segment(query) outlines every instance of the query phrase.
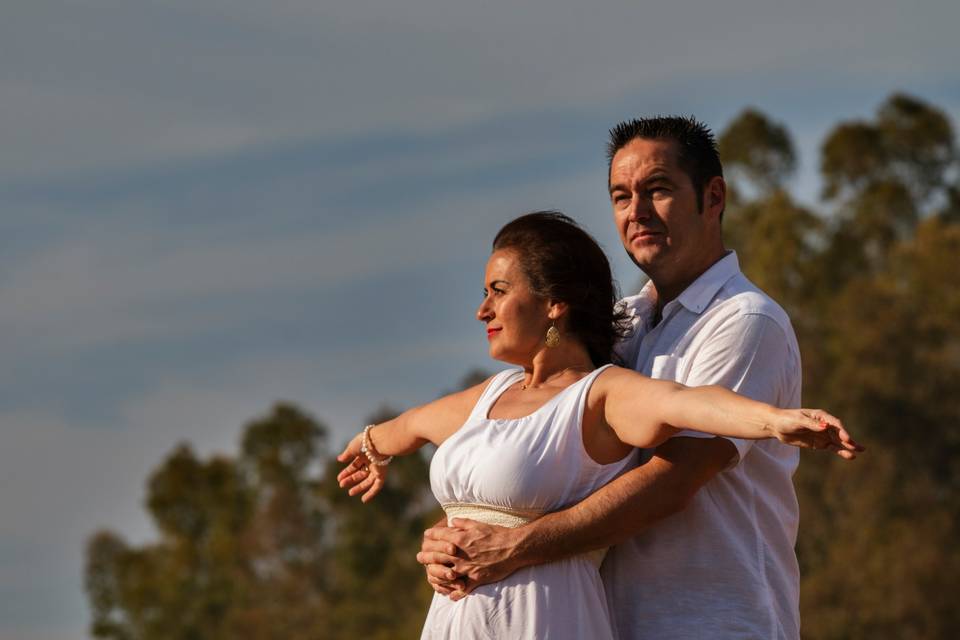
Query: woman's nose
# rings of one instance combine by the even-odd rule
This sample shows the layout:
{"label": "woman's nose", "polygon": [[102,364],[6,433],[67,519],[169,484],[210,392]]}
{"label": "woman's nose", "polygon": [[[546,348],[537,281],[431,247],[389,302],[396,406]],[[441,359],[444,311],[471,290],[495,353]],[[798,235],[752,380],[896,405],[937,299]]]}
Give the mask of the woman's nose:
{"label": "woman's nose", "polygon": [[492,318],[492,314],[489,303],[489,298],[486,296],[479,306],[476,313],[476,317],[480,322],[485,322]]}

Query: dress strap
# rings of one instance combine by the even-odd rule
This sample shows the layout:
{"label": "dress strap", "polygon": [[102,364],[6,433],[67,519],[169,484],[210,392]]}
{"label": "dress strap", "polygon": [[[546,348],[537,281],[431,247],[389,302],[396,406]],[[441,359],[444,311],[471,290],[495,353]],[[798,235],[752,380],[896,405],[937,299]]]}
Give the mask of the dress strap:
{"label": "dress strap", "polygon": [[492,377],[474,407],[468,419],[469,420],[482,419],[486,419],[490,408],[499,396],[522,376],[523,371],[519,369],[508,369],[501,372]]}
{"label": "dress strap", "polygon": [[589,393],[597,377],[607,369],[615,365],[612,364],[606,364],[596,369],[579,381],[577,382],[580,386],[574,398],[572,398],[568,401],[576,403],[576,410],[579,417],[577,422],[578,426],[582,423],[582,419]]}
{"label": "dress strap", "polygon": [[598,465],[590,459],[583,445],[583,419],[590,391],[597,377],[613,365],[607,364],[596,369],[574,384],[576,388],[567,397],[563,399],[562,406],[556,409],[562,411],[565,417],[558,422],[565,425],[567,433],[576,438],[579,444],[578,448],[584,458],[594,463],[590,466]]}

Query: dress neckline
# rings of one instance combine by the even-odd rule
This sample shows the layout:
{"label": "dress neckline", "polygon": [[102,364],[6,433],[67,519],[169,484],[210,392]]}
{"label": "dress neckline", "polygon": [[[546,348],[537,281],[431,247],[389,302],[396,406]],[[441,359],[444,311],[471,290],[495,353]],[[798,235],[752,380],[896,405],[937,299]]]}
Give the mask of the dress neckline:
{"label": "dress neckline", "polygon": [[490,417],[490,412],[496,403],[500,398],[517,380],[517,373],[522,378],[523,374],[523,370],[516,370],[500,390],[488,402],[482,414],[482,419],[488,422],[502,423],[517,422],[529,419],[544,411],[549,406],[557,402],[560,397],[569,392],[569,390],[594,376],[597,372],[610,366],[609,364],[596,368],[588,373],[578,380],[568,385],[559,391],[530,413],[516,418],[494,418]]}

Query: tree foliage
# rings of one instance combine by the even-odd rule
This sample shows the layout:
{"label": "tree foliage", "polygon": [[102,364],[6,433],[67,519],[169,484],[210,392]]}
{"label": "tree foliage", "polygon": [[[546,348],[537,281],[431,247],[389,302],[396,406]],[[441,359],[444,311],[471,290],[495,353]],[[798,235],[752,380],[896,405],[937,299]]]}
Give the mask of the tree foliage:
{"label": "tree foliage", "polygon": [[[820,160],[827,206],[817,214],[797,207],[781,189],[756,192],[757,197],[734,202],[723,225],[748,275],[783,303],[795,321],[803,354],[805,404],[831,407],[871,449],[853,465],[842,465],[818,455],[805,455],[796,479],[802,510],[798,554],[801,564],[803,637],[824,639],[956,637],[960,632],[960,612],[953,603],[960,586],[960,553],[954,549],[960,518],[960,396],[960,289],[955,284],[960,265],[960,221],[956,181],[958,166],[952,125],[940,110],[908,95],[895,94],[881,105],[874,120],[839,123],[825,139]],[[783,147],[779,135],[759,144],[754,133],[736,143]],[[721,139],[737,138],[739,129],[733,125]]]}
{"label": "tree foliage", "polygon": [[[149,478],[146,504],[159,533],[159,541],[138,548],[127,545],[118,535],[103,530],[88,540],[86,586],[93,615],[93,637],[130,640],[226,639],[291,640],[323,638],[388,637],[417,634],[431,593],[414,558],[422,530],[436,519],[435,506],[425,498],[426,463],[419,454],[398,460],[385,490],[375,502],[362,506],[344,495],[334,482],[338,464],[326,453],[327,428],[291,404],[277,404],[269,415],[249,423],[242,432],[240,452],[235,458],[220,456],[201,461],[187,445],[178,446]],[[388,408],[373,417],[377,422],[392,417]]]}

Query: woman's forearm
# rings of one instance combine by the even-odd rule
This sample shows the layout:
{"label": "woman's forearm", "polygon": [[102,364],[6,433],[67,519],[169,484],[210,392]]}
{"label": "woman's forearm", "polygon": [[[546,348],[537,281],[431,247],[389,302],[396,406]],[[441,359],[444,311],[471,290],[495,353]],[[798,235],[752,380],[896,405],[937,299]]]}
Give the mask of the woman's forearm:
{"label": "woman's forearm", "polygon": [[371,442],[376,452],[382,456],[403,455],[413,453],[429,441],[417,435],[413,427],[419,407],[408,410],[394,419],[373,426],[369,434]]}
{"label": "woman's forearm", "polygon": [[776,407],[762,402],[758,402],[732,392],[725,388],[716,385],[695,387],[679,386],[667,396],[664,408],[663,421],[673,427],[690,429],[720,436],[747,439],[761,439],[777,436],[772,425],[779,411]]}

